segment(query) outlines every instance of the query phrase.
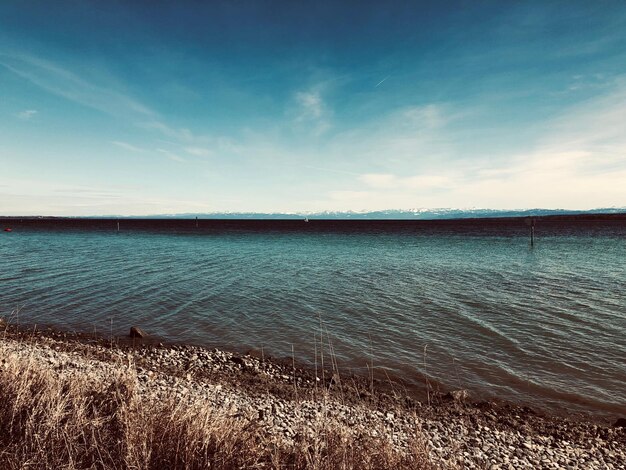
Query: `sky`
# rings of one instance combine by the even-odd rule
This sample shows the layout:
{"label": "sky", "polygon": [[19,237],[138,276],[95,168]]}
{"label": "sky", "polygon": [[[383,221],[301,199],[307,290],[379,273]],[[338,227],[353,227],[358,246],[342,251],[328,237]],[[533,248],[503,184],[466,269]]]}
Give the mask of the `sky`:
{"label": "sky", "polygon": [[433,2],[153,1],[5,1],[0,2],[0,215],[141,215],[175,213],[349,211],[422,208],[579,209],[626,206],[626,3],[617,1]]}

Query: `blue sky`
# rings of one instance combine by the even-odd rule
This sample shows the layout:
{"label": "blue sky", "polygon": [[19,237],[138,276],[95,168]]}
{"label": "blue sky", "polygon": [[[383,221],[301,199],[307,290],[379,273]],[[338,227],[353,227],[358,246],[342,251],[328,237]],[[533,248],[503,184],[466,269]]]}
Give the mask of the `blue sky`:
{"label": "blue sky", "polygon": [[292,212],[426,208],[588,208],[626,206],[626,7],[623,2],[168,2],[10,1],[0,2],[0,214],[87,215],[233,211]]}

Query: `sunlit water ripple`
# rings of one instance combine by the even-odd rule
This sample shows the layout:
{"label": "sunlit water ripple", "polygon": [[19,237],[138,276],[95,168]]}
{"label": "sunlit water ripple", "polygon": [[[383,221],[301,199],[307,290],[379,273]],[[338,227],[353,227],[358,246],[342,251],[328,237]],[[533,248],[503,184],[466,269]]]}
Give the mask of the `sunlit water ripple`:
{"label": "sunlit water ripple", "polygon": [[399,222],[234,222],[202,221],[198,229],[192,221],[122,221],[122,230],[117,234],[114,221],[24,221],[13,221],[14,231],[0,235],[0,315],[8,319],[19,306],[19,315],[11,320],[105,333],[124,334],[134,323],[164,339],[240,349],[255,348],[279,356],[291,355],[292,344],[299,359],[313,362],[315,336],[319,337],[320,320],[328,333],[341,369],[365,372],[371,359],[378,374],[388,373],[420,389],[427,378],[446,387],[466,388],[482,398],[492,396],[558,410],[588,411],[605,416],[623,411],[626,404],[626,220],[548,223],[539,224],[537,245],[531,250],[523,221],[489,222],[486,227],[469,223]]}

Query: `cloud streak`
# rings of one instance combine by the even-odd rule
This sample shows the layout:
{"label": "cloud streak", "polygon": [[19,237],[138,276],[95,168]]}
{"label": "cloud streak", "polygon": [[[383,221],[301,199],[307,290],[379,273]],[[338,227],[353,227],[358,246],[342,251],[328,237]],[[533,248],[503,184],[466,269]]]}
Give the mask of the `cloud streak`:
{"label": "cloud streak", "polygon": [[156,115],[153,111],[136,100],[103,84],[97,83],[52,62],[24,54],[9,54],[0,52],[0,64],[18,76],[53,94],[57,95],[76,103],[117,117],[125,117],[129,115],[147,117]]}
{"label": "cloud streak", "polygon": [[156,151],[164,155],[169,159],[176,162],[183,163],[187,161],[186,159],[175,153],[168,150],[159,148],[160,149],[156,149]]}
{"label": "cloud streak", "polygon": [[145,151],[145,150],[139,147],[133,145],[126,142],[120,141],[111,141],[112,144],[125,150],[127,150],[133,152],[141,153]]}
{"label": "cloud streak", "polygon": [[450,176],[442,175],[429,175],[427,174],[401,177],[391,174],[364,174],[358,177],[360,181],[373,188],[380,189],[392,189],[396,190],[400,189],[421,190],[420,191],[444,188],[449,188],[454,184],[454,180]]}
{"label": "cloud streak", "polygon": [[[66,99],[72,102],[109,115],[117,119],[127,120],[137,127],[150,131],[155,131],[168,138],[174,140],[179,149],[179,153],[163,150],[158,150],[174,161],[183,162],[187,160],[180,153],[201,157],[209,157],[217,152],[230,153],[238,151],[238,145],[232,138],[197,135],[189,129],[170,125],[155,111],[131,96],[119,91],[114,84],[117,80],[99,80],[54,62],[26,54],[0,52],[0,65],[23,79],[52,94]],[[125,150],[139,153],[146,150],[121,140],[111,140],[112,144]],[[30,120],[37,114],[37,110],[25,110],[16,115],[22,120]],[[304,98],[310,113],[316,114],[314,98]]]}
{"label": "cloud streak", "polygon": [[184,149],[188,154],[199,157],[208,157],[212,156],[213,152],[209,149],[201,147],[185,147],[185,149]]}
{"label": "cloud streak", "polygon": [[32,109],[28,109],[30,110],[24,110],[18,113],[17,116],[19,119],[27,121],[31,119],[37,115],[39,111]]}
{"label": "cloud streak", "polygon": [[391,75],[388,75],[381,80],[375,85],[375,88],[377,88],[389,78],[390,78]]}

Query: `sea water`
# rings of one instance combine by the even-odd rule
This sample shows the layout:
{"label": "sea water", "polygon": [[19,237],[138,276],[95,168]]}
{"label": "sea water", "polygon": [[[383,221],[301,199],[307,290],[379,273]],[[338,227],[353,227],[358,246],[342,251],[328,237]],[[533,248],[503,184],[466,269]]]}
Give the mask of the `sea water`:
{"label": "sea water", "polygon": [[116,220],[4,220],[14,231],[0,233],[0,317],[28,325],[39,324],[107,335],[125,335],[133,324],[164,340],[243,350],[253,348],[275,356],[290,356],[312,365],[322,336],[326,355],[332,347],[340,372],[367,374],[371,366],[379,378],[388,375],[417,390],[433,387],[468,389],[476,398],[494,397],[554,410],[612,415],[625,411],[626,403],[626,218],[546,218],[537,221],[535,245],[530,247],[528,226],[520,219],[471,221],[271,221],[185,220],[121,220],[119,232]]}

